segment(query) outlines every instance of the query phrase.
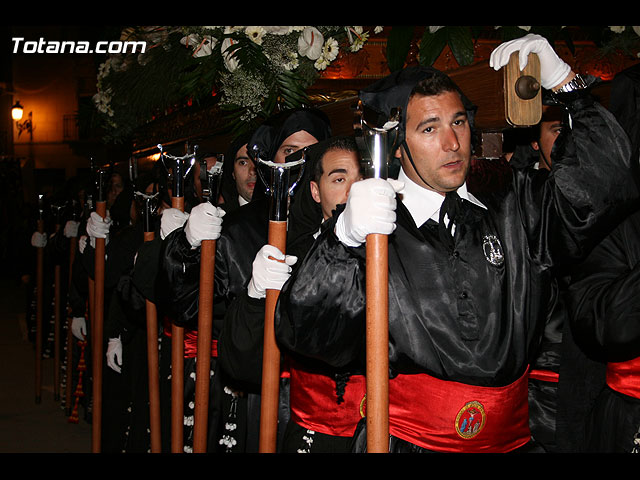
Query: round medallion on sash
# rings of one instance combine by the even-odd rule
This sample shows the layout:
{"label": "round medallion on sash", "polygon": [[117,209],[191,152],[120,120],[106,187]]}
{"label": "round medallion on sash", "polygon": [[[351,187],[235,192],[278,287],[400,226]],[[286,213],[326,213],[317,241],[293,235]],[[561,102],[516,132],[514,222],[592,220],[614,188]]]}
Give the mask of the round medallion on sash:
{"label": "round medallion on sash", "polygon": [[481,431],[485,424],[486,416],[484,408],[482,404],[476,401],[470,401],[461,408],[456,417],[455,424],[456,431],[459,436],[465,439],[469,439],[474,437]]}

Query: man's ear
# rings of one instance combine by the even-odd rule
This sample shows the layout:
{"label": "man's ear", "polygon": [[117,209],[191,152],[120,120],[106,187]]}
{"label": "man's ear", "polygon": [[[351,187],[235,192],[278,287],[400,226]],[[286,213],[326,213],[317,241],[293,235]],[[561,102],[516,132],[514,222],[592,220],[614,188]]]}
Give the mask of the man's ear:
{"label": "man's ear", "polygon": [[538,151],[540,149],[539,144],[537,141],[533,141],[532,143],[531,141],[531,146],[534,150]]}
{"label": "man's ear", "polygon": [[311,194],[313,199],[316,203],[320,203],[321,201],[319,189],[318,184],[314,181],[310,181],[310,186]]}

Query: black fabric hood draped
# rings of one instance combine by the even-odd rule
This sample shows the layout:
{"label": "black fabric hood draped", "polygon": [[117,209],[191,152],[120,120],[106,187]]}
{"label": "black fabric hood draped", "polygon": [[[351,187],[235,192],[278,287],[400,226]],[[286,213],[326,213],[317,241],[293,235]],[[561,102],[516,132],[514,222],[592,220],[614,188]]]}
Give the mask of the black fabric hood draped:
{"label": "black fabric hood draped", "polygon": [[[249,140],[248,149],[249,155],[256,163],[254,147],[260,155],[263,160],[273,161],[278,149],[286,138],[299,131],[305,131],[310,134],[320,142],[331,136],[330,122],[327,116],[319,110],[311,108],[302,108],[283,112],[275,115],[259,126]],[[264,183],[259,174],[252,200],[266,196]]]}
{"label": "black fabric hood draped", "polygon": [[[359,97],[366,106],[372,109],[386,119],[394,108],[401,108],[401,117],[397,141],[395,147],[399,146],[405,139],[406,117],[407,106],[412,92],[415,87],[421,80],[438,76],[449,77],[435,68],[423,66],[411,66],[393,73],[360,91]],[[456,88],[459,92],[470,122],[473,144],[475,138],[474,119],[477,108],[463,93],[456,84]]]}

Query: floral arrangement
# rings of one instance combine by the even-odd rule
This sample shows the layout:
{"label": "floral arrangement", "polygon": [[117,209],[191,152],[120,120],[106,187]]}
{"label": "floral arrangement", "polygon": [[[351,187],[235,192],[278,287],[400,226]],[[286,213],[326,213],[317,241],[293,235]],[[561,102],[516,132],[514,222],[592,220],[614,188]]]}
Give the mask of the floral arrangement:
{"label": "floral arrangement", "polygon": [[[339,52],[354,53],[360,50],[369,38],[370,32],[359,26],[210,26],[177,27],[157,26],[153,27],[130,27],[122,31],[120,41],[142,41],[146,43],[145,53],[135,52],[112,54],[100,65],[94,102],[109,140],[116,141],[127,137],[136,127],[158,115],[187,104],[214,100],[224,113],[233,129],[251,128],[257,122],[281,108],[296,108],[309,102],[305,91],[338,56]],[[373,32],[378,33],[383,27],[374,27]]]}

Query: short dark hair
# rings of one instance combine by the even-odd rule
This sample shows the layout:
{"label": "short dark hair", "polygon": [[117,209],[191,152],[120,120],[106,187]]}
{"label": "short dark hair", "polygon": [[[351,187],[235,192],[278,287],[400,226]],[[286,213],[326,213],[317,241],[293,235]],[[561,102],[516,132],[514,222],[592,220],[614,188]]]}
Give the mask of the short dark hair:
{"label": "short dark hair", "polygon": [[450,77],[439,72],[434,72],[420,80],[413,88],[409,97],[410,98],[416,95],[429,96],[433,96],[448,92],[455,92],[460,93],[459,89],[455,83]]}
{"label": "short dark hair", "polygon": [[354,137],[348,136],[336,136],[327,140],[326,147],[322,152],[320,156],[315,163],[312,180],[318,183],[324,171],[323,168],[323,159],[326,154],[327,153],[334,150],[342,150],[359,154],[359,150]]}

